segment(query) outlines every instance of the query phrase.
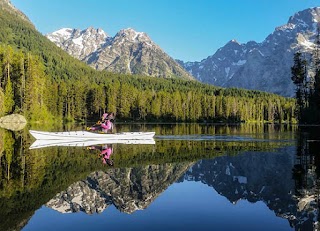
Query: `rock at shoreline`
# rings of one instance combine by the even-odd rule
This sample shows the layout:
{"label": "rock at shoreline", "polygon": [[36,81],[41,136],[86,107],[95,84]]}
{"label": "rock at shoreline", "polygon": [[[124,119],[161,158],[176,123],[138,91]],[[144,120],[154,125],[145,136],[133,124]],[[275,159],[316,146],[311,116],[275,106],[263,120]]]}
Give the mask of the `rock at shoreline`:
{"label": "rock at shoreline", "polygon": [[22,130],[25,126],[27,122],[24,116],[17,114],[12,114],[0,118],[0,127],[10,130],[15,131]]}

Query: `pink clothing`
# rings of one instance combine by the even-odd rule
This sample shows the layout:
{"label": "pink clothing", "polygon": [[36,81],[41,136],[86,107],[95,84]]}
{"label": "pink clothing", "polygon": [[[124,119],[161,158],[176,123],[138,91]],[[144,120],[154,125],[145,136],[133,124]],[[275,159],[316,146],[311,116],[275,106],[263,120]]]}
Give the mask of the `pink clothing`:
{"label": "pink clothing", "polygon": [[106,133],[110,130],[113,130],[113,123],[109,120],[114,119],[115,116],[114,113],[104,113],[101,118],[102,123],[97,124],[87,129],[90,130],[94,131],[99,130],[101,130]]}
{"label": "pink clothing", "polygon": [[103,164],[104,164],[108,163],[109,165],[110,157],[111,156],[113,149],[112,151],[112,147],[108,147],[104,149],[102,149],[101,154],[103,156],[102,160]]}
{"label": "pink clothing", "polygon": [[107,148],[102,150],[101,153],[103,155],[104,159],[109,159],[112,153],[112,148],[110,147]]}
{"label": "pink clothing", "polygon": [[103,129],[107,129],[108,130],[112,129],[112,124],[110,120],[107,120],[107,121],[101,124],[101,126]]}
{"label": "pink clothing", "polygon": [[107,118],[108,114],[109,113],[104,113],[102,116],[102,120],[105,120]]}
{"label": "pink clothing", "polygon": [[103,163],[103,164],[107,164],[111,166],[113,166],[113,162],[110,158],[113,152],[113,150],[112,145],[107,144],[103,145],[92,146],[87,149],[95,150],[99,150],[100,152],[100,156]]}
{"label": "pink clothing", "polygon": [[89,129],[93,131],[97,130],[101,130],[101,128],[103,132],[106,132],[113,129],[113,125],[111,121],[109,120],[107,120],[98,126],[94,126]]}

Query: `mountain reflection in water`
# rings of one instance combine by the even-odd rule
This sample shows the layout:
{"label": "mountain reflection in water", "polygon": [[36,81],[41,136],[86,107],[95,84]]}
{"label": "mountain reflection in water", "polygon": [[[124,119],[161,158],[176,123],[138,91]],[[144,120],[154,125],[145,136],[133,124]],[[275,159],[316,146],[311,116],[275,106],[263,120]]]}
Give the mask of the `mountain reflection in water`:
{"label": "mountain reflection in water", "polygon": [[[52,147],[43,149],[23,151],[23,145],[19,148],[18,143],[32,143],[21,134],[14,133],[15,139],[6,139],[1,160],[2,174],[0,197],[1,207],[1,230],[11,230],[15,229],[36,230],[44,226],[44,222],[50,222],[50,217],[62,220],[53,228],[67,229],[68,225],[63,223],[71,222],[74,217],[68,221],[62,218],[74,213],[79,219],[77,224],[71,223],[78,229],[85,230],[86,221],[93,230],[105,229],[92,221],[100,218],[83,217],[83,214],[100,214],[106,219],[105,223],[116,229],[121,229],[129,221],[137,221],[142,219],[143,223],[136,222],[132,229],[147,227],[154,230],[164,229],[175,230],[183,228],[182,220],[191,225],[184,228],[186,230],[197,228],[204,230],[234,230],[234,228],[250,230],[269,230],[318,230],[319,162],[318,152],[320,144],[316,129],[278,130],[256,132],[236,130],[229,134],[218,133],[205,135],[194,133],[181,134],[176,132],[168,133],[169,129],[165,127],[157,127],[159,136],[155,145],[132,145],[114,144],[114,152],[112,156],[115,163],[114,167],[102,165],[97,155],[85,149],[68,147]],[[273,217],[253,213],[249,224],[241,224],[241,215],[235,216],[232,221],[228,216],[235,212],[231,210],[224,212],[228,206],[219,207],[219,204],[203,205],[208,201],[219,197],[227,199],[230,205],[243,206],[242,201],[250,202],[243,211],[247,210],[254,205],[264,204]],[[212,189],[205,198],[198,197],[199,183]],[[200,202],[182,201],[184,197],[194,192],[193,200]],[[48,208],[58,211],[61,217],[48,212]],[[8,165],[11,151],[16,157]],[[181,203],[186,207],[191,206],[188,210],[181,210]],[[170,211],[175,211],[174,217],[167,217]],[[181,194],[178,187],[189,190]],[[205,137],[205,139],[191,139],[190,137]],[[215,136],[224,138],[210,139]],[[121,212],[116,214],[113,208]],[[162,215],[160,211],[169,211]],[[215,213],[215,218],[208,216]],[[121,214],[128,214],[128,219]],[[198,184],[188,184],[193,181]],[[226,216],[221,221],[220,216]],[[174,138],[180,136],[185,139]],[[271,224],[277,218],[276,223]],[[262,223],[267,221],[268,225]]]}

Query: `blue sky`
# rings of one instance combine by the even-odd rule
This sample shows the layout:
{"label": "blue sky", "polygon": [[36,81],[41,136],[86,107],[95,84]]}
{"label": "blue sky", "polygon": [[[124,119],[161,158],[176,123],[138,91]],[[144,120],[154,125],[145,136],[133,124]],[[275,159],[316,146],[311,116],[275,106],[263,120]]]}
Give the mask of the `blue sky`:
{"label": "blue sky", "polygon": [[11,0],[12,4],[25,13],[41,33],[45,34],[65,27],[83,29],[90,26],[103,29],[109,36],[114,36],[119,30],[130,27],[140,32],[145,32],[166,52],[174,58],[186,61],[199,61],[214,53],[232,39],[236,39],[239,43],[245,43],[251,40],[262,42],[276,27],[287,23],[290,16],[299,11],[312,7],[320,6],[320,0]]}

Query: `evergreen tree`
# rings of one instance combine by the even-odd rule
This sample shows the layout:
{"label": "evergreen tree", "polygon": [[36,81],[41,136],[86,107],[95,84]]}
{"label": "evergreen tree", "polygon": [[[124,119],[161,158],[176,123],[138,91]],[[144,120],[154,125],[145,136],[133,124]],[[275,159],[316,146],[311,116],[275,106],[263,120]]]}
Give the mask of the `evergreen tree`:
{"label": "evergreen tree", "polygon": [[8,80],[9,78],[10,80],[10,74],[11,66],[12,62],[13,50],[11,46],[9,46],[5,49],[4,50],[3,59],[3,63],[4,67],[3,70],[5,71],[3,81],[3,85],[5,86]]}
{"label": "evergreen tree", "polygon": [[[314,50],[311,56],[311,62],[308,64],[305,59],[302,58],[302,54],[299,52],[295,53],[294,58],[294,64],[291,69],[293,83],[296,85],[296,108],[297,118],[300,123],[306,123],[311,124],[320,122],[320,29],[318,24],[317,33],[315,37]],[[310,74],[309,78],[307,78],[308,71]]]}
{"label": "evergreen tree", "polygon": [[3,116],[5,113],[5,109],[4,105],[5,107],[4,100],[5,102],[3,90],[0,86],[0,116]]}
{"label": "evergreen tree", "polygon": [[300,122],[302,122],[303,115],[307,107],[308,103],[308,98],[306,87],[307,85],[306,80],[306,62],[301,56],[303,55],[299,52],[294,53],[294,64],[291,68],[291,72],[292,76],[291,78],[293,82],[296,86],[296,94],[297,112],[297,117]]}
{"label": "evergreen tree", "polygon": [[8,114],[12,112],[14,105],[14,96],[13,92],[12,83],[9,75],[8,75],[6,84],[5,88],[4,101],[4,110],[6,114]]}
{"label": "evergreen tree", "polygon": [[310,109],[309,114],[313,115],[311,119],[313,123],[314,122],[319,123],[320,115],[320,28],[318,23],[317,30],[317,34],[315,40],[314,46],[315,46],[314,50],[313,55],[312,55],[314,68],[313,69],[314,73],[314,77],[310,84]]}

